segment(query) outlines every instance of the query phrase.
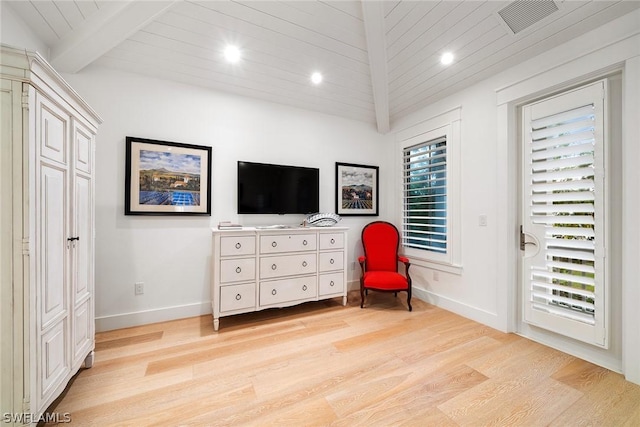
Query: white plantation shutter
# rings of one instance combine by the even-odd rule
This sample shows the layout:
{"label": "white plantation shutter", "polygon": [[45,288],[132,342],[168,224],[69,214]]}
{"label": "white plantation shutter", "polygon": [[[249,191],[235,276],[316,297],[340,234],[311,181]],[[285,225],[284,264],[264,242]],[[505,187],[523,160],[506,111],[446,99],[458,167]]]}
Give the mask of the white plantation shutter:
{"label": "white plantation shutter", "polygon": [[403,149],[403,176],[404,198],[403,221],[403,246],[418,249],[444,254],[447,252],[447,142],[446,135],[436,139]]}
{"label": "white plantation shutter", "polygon": [[525,130],[525,163],[523,169],[525,186],[524,231],[535,238],[539,247],[534,255],[525,258],[524,266],[525,306],[525,321],[586,342],[606,346],[605,326],[607,318],[604,253],[605,230],[604,213],[603,81],[584,88],[526,106],[523,110]]}

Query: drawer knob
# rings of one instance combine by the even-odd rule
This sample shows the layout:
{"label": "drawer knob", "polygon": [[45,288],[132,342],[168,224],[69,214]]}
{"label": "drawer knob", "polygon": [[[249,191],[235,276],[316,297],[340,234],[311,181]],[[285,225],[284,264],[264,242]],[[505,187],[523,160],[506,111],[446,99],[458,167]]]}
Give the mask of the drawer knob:
{"label": "drawer knob", "polygon": [[303,240],[303,244],[305,247],[308,243],[307,240]]}
{"label": "drawer knob", "polygon": [[334,259],[330,259],[330,264],[334,264],[335,263]]}
{"label": "drawer knob", "polygon": [[275,296],[277,294],[277,290],[276,289],[272,289],[271,294]]}
{"label": "drawer knob", "polygon": [[277,246],[277,242],[275,241],[273,241],[271,245],[275,248]]}
{"label": "drawer knob", "polygon": [[335,239],[333,238],[331,238],[330,243],[333,244],[335,243]]}
{"label": "drawer knob", "polygon": [[277,269],[277,265],[276,264],[272,264],[271,268],[272,270],[276,270]]}
{"label": "drawer knob", "polygon": [[241,271],[241,267],[237,267],[235,271],[237,272],[235,273],[241,273],[242,269]]}
{"label": "drawer knob", "polygon": [[335,284],[333,280],[331,282],[330,280],[330,285],[332,288]]}
{"label": "drawer knob", "polygon": [[303,285],[302,289],[303,291],[307,291],[308,288],[307,285]]}
{"label": "drawer knob", "polygon": [[303,261],[302,264],[303,267],[306,267],[308,265],[306,261]]}
{"label": "drawer knob", "polygon": [[241,294],[237,294],[235,297],[235,298],[237,301],[241,300]]}
{"label": "drawer knob", "polygon": [[240,244],[242,243],[237,242],[235,245],[236,250],[237,249],[240,249],[242,245]]}

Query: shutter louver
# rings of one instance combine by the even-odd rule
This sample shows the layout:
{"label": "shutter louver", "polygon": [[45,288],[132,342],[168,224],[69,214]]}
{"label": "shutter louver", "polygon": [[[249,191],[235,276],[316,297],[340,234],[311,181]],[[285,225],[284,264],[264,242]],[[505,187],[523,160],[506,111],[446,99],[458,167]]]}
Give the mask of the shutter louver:
{"label": "shutter louver", "polygon": [[595,324],[596,298],[595,262],[596,240],[599,236],[594,217],[596,213],[595,180],[595,170],[594,105],[587,105],[531,121],[530,166],[530,219],[532,224],[544,227],[544,240],[539,243],[545,248],[545,265],[532,265],[530,273],[530,302],[535,310],[540,310],[591,325]]}
{"label": "shutter louver", "polygon": [[442,137],[404,149],[404,170],[403,185],[404,191],[403,232],[403,246],[446,254],[447,247],[447,154],[446,137]]}

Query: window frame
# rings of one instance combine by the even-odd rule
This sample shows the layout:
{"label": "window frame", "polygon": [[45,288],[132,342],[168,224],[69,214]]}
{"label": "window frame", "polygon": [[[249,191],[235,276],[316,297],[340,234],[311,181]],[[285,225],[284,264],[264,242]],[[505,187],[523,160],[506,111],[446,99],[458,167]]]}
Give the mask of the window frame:
{"label": "window frame", "polygon": [[446,169],[447,175],[447,213],[446,217],[447,225],[447,245],[446,254],[406,246],[401,242],[402,252],[411,259],[412,263],[434,269],[457,274],[462,274],[461,246],[460,197],[461,191],[460,166],[461,162],[460,151],[461,107],[459,107],[424,121],[397,133],[396,135],[399,172],[396,176],[400,179],[398,204],[399,208],[398,222],[402,239],[404,239],[404,209],[405,203],[404,170],[404,151],[408,148],[442,137],[446,138],[447,152],[446,157],[447,165]]}

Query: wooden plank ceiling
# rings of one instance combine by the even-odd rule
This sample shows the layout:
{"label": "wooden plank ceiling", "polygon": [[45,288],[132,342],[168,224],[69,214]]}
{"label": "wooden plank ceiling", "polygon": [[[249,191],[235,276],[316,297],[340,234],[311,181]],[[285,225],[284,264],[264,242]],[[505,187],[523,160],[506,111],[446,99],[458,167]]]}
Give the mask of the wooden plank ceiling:
{"label": "wooden plank ceiling", "polygon": [[[555,1],[558,10],[514,35],[497,12],[511,3],[507,1],[249,1],[115,1],[51,0],[3,1],[3,7],[8,4],[50,48],[49,57],[59,71],[73,73],[93,64],[213,89],[375,124],[380,132],[386,133],[396,120],[442,98],[631,11],[640,6],[639,1]],[[236,44],[243,54],[240,62],[231,65],[222,57],[226,44]],[[454,63],[446,67],[439,62],[443,51],[451,51],[455,56]],[[325,77],[320,85],[311,84],[309,75],[317,70]]]}

